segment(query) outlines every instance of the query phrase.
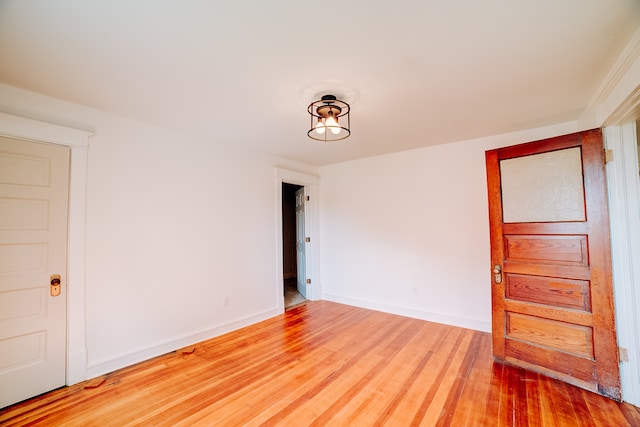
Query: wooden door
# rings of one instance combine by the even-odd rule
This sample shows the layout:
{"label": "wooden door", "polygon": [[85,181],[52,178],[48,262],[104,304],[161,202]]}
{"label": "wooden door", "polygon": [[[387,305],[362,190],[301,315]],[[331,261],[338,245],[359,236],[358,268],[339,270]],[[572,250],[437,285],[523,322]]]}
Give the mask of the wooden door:
{"label": "wooden door", "polygon": [[296,237],[297,259],[297,291],[305,298],[307,298],[306,269],[306,247],[305,224],[305,192],[303,187],[296,191]]}
{"label": "wooden door", "polygon": [[486,156],[491,236],[492,322],[493,355],[496,360],[534,370],[618,400],[621,396],[618,355],[614,317],[608,213],[602,133],[598,129],[489,151]]}
{"label": "wooden door", "polygon": [[[67,147],[23,141],[0,137],[0,408],[64,385],[66,374],[66,300],[67,220],[69,163],[70,153]],[[50,281],[53,274],[61,275],[60,295],[52,296]]]}

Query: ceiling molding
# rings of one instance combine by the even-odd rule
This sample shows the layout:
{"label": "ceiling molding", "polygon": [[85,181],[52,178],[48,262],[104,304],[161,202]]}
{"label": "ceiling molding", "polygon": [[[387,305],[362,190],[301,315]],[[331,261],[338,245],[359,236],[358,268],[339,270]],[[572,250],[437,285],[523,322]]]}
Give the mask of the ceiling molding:
{"label": "ceiling molding", "polygon": [[638,120],[640,119],[640,84],[635,89],[614,111],[607,119],[604,123],[605,126],[614,126],[621,125]]}
{"label": "ceiling molding", "polygon": [[635,62],[640,58],[640,28],[633,35],[603,80],[587,108],[589,110],[597,109],[601,105],[605,104],[608,98],[613,94],[615,89],[622,81]]}

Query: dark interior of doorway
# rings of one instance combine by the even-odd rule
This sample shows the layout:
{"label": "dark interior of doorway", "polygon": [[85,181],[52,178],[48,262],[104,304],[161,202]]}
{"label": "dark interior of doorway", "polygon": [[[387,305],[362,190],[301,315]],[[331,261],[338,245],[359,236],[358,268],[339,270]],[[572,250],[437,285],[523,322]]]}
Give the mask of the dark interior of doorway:
{"label": "dark interior of doorway", "polygon": [[283,244],[283,275],[285,304],[285,308],[300,304],[305,301],[304,297],[297,291],[297,259],[296,236],[296,207],[295,192],[303,186],[287,183],[282,183],[282,230],[283,234],[282,238]]}

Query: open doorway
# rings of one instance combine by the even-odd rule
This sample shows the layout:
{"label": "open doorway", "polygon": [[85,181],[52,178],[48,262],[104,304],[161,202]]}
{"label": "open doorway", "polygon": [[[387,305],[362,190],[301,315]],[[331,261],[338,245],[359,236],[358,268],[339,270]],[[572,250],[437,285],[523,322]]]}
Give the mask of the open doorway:
{"label": "open doorway", "polygon": [[[304,262],[305,274],[306,300],[313,301],[320,299],[322,294],[319,273],[319,265],[318,254],[319,250],[318,227],[318,220],[319,216],[318,209],[319,180],[317,176],[281,168],[275,168],[276,198],[276,261],[276,296],[279,309],[284,310],[284,295],[285,291],[283,267],[284,263],[283,256],[284,251],[283,234],[283,184],[293,184],[299,187],[296,191],[303,189],[304,199],[304,222],[305,230],[304,243],[305,257]],[[296,271],[296,279],[301,275]],[[299,258],[296,254],[296,265]]]}
{"label": "open doorway", "polygon": [[305,269],[306,264],[304,206],[305,197],[303,186],[294,184],[282,183],[282,244],[284,303],[285,309],[298,305],[306,301],[306,278]]}

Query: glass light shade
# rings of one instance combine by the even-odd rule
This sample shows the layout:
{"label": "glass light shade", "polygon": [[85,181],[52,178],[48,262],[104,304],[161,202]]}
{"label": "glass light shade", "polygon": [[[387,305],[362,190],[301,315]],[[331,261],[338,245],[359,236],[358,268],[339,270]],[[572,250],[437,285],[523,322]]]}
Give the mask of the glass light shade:
{"label": "glass light shade", "polygon": [[339,134],[341,130],[341,129],[337,121],[333,116],[330,116],[326,119],[325,124],[326,122],[326,127],[330,129],[333,134]]}

